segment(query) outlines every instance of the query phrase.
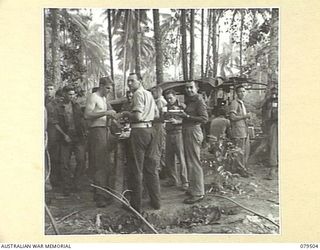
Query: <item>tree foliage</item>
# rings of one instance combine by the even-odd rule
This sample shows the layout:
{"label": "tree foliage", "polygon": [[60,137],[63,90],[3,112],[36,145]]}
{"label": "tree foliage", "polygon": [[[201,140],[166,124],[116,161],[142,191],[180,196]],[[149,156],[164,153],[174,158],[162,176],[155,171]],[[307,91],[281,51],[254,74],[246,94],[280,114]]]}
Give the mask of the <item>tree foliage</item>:
{"label": "tree foliage", "polygon": [[[46,50],[46,60],[47,69],[45,76],[46,82],[55,82],[55,74],[49,72],[58,72],[61,77],[55,84],[59,87],[69,84],[77,84],[83,87],[88,87],[89,79],[95,82],[100,75],[106,74],[107,70],[104,61],[107,55],[105,49],[106,36],[103,31],[101,25],[92,23],[92,17],[87,13],[78,9],[49,9],[45,12],[46,24],[46,33],[45,33],[47,44],[45,44],[46,48],[55,48],[52,50]],[[55,44],[59,44],[59,48],[55,47]],[[53,29],[53,28],[56,28],[56,34]],[[55,23],[58,19],[58,25]]]}
{"label": "tree foliage", "polygon": [[[100,17],[106,19],[97,21],[96,10],[86,9],[45,9],[45,68],[45,80],[59,86],[74,83],[89,91],[97,83],[100,76],[111,74],[111,60],[115,63],[114,76],[118,94],[118,88],[123,94],[126,87],[126,76],[129,71],[141,71],[145,82],[149,85],[153,85],[157,82],[195,78],[203,76],[218,76],[227,77],[243,75],[265,83],[269,80],[274,82],[277,78],[278,64],[277,58],[278,50],[278,16],[275,9],[261,8],[257,9],[244,8],[240,9],[210,9],[206,11],[198,9],[193,10],[181,9],[162,10],[136,9],[111,9],[99,10]],[[198,48],[201,43],[201,52]]]}

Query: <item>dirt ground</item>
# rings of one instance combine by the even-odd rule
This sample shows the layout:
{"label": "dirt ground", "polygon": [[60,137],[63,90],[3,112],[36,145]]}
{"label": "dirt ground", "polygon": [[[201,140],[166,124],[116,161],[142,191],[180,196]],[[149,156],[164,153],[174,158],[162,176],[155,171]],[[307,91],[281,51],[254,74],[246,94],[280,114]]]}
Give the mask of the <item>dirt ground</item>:
{"label": "dirt ground", "polygon": [[[227,188],[217,193],[208,193],[202,202],[192,205],[182,204],[186,196],[183,191],[176,187],[161,187],[162,199],[162,205],[161,210],[153,210],[148,204],[148,198],[144,199],[144,210],[142,214],[154,227],[161,234],[189,233],[206,234],[279,234],[280,228],[266,219],[252,213],[223,197],[230,198],[241,205],[265,217],[279,225],[279,184],[277,178],[270,180],[264,179],[269,169],[261,164],[249,165],[249,170],[252,175],[247,178],[239,177],[233,180],[237,189],[232,190]],[[56,222],[60,234],[67,235],[100,234],[153,233],[134,214],[124,209],[119,202],[115,201],[105,208],[96,208],[93,199],[90,185],[87,179],[81,192],[74,193],[69,196],[64,196],[57,191],[53,192],[53,198],[48,206]],[[214,175],[204,167],[205,173],[206,191],[211,189]],[[46,215],[44,233],[49,235],[55,233],[48,217]]]}

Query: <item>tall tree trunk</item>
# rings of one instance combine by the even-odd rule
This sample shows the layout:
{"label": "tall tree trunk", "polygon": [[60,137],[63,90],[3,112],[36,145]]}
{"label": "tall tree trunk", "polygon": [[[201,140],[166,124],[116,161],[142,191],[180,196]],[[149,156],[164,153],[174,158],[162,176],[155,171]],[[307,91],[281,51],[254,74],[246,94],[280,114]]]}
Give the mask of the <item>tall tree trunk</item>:
{"label": "tall tree trunk", "polygon": [[217,75],[219,63],[219,54],[220,36],[220,30],[219,21],[224,12],[224,10],[216,10],[216,15],[217,13],[215,20],[215,47],[216,47],[214,51],[214,61],[215,61],[213,70],[214,74],[214,77],[218,76]]}
{"label": "tall tree trunk", "polygon": [[239,64],[240,68],[240,76],[241,76],[243,72],[242,63],[242,58],[243,52],[242,54],[243,46],[243,34],[244,18],[244,10],[240,10],[241,17],[240,32],[240,49],[239,54],[240,52],[239,57],[240,57],[239,60],[240,66]]}
{"label": "tall tree trunk", "polygon": [[55,8],[51,9],[50,8],[52,19],[51,25],[52,31],[52,38],[51,36],[52,42],[52,81],[56,88],[60,87],[61,83],[60,59],[60,50],[59,35],[58,30],[59,32],[59,9],[53,9]]}
{"label": "tall tree trunk", "polygon": [[159,10],[157,9],[153,9],[153,13],[154,33],[155,46],[156,56],[156,80],[157,84],[159,84],[163,82],[163,56],[161,40],[160,21],[159,14]]}
{"label": "tall tree trunk", "polygon": [[272,10],[271,24],[270,39],[270,52],[268,58],[268,64],[269,68],[268,75],[268,84],[270,88],[272,84],[278,84],[278,35],[279,11],[278,9],[274,8]]}
{"label": "tall tree trunk", "polygon": [[195,14],[195,10],[193,9],[191,9],[191,13],[190,28],[190,60],[189,64],[190,70],[190,79],[193,80],[194,76],[194,26]]}
{"label": "tall tree trunk", "polygon": [[109,45],[109,49],[110,67],[110,71],[111,77],[114,83],[113,86],[113,93],[115,99],[116,97],[116,86],[114,80],[114,74],[113,57],[113,51],[112,34],[112,30],[111,15],[111,10],[109,9],[107,10],[108,20],[108,31]]}
{"label": "tall tree trunk", "polygon": [[112,9],[111,13],[112,19],[113,20],[115,20],[116,9]]}
{"label": "tall tree trunk", "polygon": [[112,79],[114,80],[114,75],[113,58],[113,52],[112,35],[112,31],[111,14],[111,10],[109,9],[107,10],[108,18],[108,31],[109,45],[109,49],[110,65],[110,74]]}
{"label": "tall tree trunk", "polygon": [[180,36],[181,32],[179,28],[177,30],[176,48],[176,52],[174,57],[175,71],[175,79],[179,79],[180,81],[180,75],[181,67],[179,67],[179,64],[181,60],[180,59],[180,55],[178,55],[182,52],[179,53],[179,48],[180,46],[180,51],[181,51],[180,40],[181,34]]}
{"label": "tall tree trunk", "polygon": [[82,85],[84,81],[84,79],[86,76],[87,68],[85,66],[85,59],[84,61],[85,55],[85,47],[82,41],[81,34],[79,37],[80,41],[79,42],[79,52],[78,56],[79,68],[81,68],[80,75],[80,79]]}
{"label": "tall tree trunk", "polygon": [[176,48],[174,59],[175,69],[175,78],[180,80],[180,76],[181,68],[179,64],[181,63],[181,58],[180,60],[181,54],[181,45],[180,47],[181,41],[180,42],[181,34],[181,29],[179,26],[177,30]]}
{"label": "tall tree trunk", "polygon": [[216,77],[216,65],[217,67],[216,52],[217,47],[216,44],[216,18],[216,11],[214,8],[212,11],[212,76],[213,78]]}
{"label": "tall tree trunk", "polygon": [[[220,26],[218,26],[217,35],[217,42],[216,57],[215,55],[216,59],[216,63],[215,68],[216,76],[218,73],[218,68],[220,61],[219,53],[220,43]],[[217,25],[219,22],[219,18],[217,21]]]}
{"label": "tall tree trunk", "polygon": [[212,26],[212,21],[211,23],[212,17],[211,10],[209,9],[207,10],[208,14],[207,20],[208,26],[208,35],[207,48],[206,63],[206,67],[205,76],[208,77],[209,70],[210,66],[210,46],[212,30],[211,28]]}
{"label": "tall tree trunk", "polygon": [[204,77],[204,9],[202,9],[201,12],[201,79],[205,78]]}
{"label": "tall tree trunk", "polygon": [[130,26],[129,24],[131,12],[131,10],[126,10],[125,17],[125,23],[124,27],[125,33],[124,52],[123,70],[123,78],[124,82],[123,87],[123,94],[125,94],[126,88],[126,75],[127,57],[127,44],[128,38],[129,26]]}
{"label": "tall tree trunk", "polygon": [[135,72],[135,64],[131,63],[129,65],[129,69],[130,71],[128,72]]}
{"label": "tall tree trunk", "polygon": [[[233,53],[233,32],[231,29],[230,39],[231,49],[231,59],[230,66],[232,69],[233,65],[233,61],[232,57]],[[232,28],[234,24],[235,17],[238,11],[239,10],[235,9],[234,10],[232,17],[230,26],[231,28],[232,30]]]}
{"label": "tall tree trunk", "polygon": [[141,10],[137,9],[134,12],[135,16],[135,20],[136,32],[134,33],[134,37],[135,55],[135,72],[140,75],[141,75],[141,36],[140,17],[140,11]]}
{"label": "tall tree trunk", "polygon": [[47,30],[46,26],[47,20],[45,8],[43,10],[44,20],[44,24],[43,22],[44,28],[44,68],[45,78],[45,82],[47,79],[47,57],[48,59],[47,55],[48,51],[47,50]]}
{"label": "tall tree trunk", "polygon": [[182,43],[181,50],[182,56],[182,63],[183,77],[185,81],[188,80],[188,68],[187,49],[187,37],[186,18],[186,11],[187,10],[183,9],[181,11],[181,29]]}
{"label": "tall tree trunk", "polygon": [[224,78],[226,77],[225,70],[226,65],[227,67],[226,63],[226,59],[224,58],[222,58],[220,66],[220,75],[223,79]]}
{"label": "tall tree trunk", "polygon": [[85,54],[84,52],[85,66],[87,70],[86,73],[86,78],[85,82],[86,88],[85,86],[86,92],[88,92],[90,87],[89,86],[89,73],[88,64],[88,60],[87,51]]}

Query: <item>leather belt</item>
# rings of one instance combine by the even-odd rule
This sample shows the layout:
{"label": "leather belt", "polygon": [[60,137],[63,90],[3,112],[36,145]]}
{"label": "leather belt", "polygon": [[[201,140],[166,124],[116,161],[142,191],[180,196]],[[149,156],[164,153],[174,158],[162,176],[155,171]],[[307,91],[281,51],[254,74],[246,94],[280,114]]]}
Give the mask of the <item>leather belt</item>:
{"label": "leather belt", "polygon": [[152,127],[152,123],[150,122],[141,122],[137,123],[131,123],[130,127],[133,128],[150,128]]}
{"label": "leather belt", "polygon": [[106,128],[106,126],[96,126],[92,127],[89,127],[89,129],[103,128]]}

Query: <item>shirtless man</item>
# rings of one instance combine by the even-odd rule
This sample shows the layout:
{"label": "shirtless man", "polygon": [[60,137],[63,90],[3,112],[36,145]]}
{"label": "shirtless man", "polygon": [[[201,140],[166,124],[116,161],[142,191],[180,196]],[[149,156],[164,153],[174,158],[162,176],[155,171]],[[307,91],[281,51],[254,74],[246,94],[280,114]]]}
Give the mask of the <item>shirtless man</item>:
{"label": "shirtless man", "polygon": [[[106,98],[109,93],[111,93],[113,83],[110,77],[102,77],[99,81],[99,86],[98,90],[90,95],[87,101],[85,111],[85,117],[89,122],[89,133],[88,137],[89,157],[89,174],[93,179],[95,184],[105,188],[109,186],[108,179],[110,175],[111,167],[107,165],[108,160],[107,149],[107,131],[106,127],[107,121],[107,117],[115,117],[116,112],[107,106]],[[94,199],[96,203],[97,207],[105,207],[107,204],[107,200],[104,192],[97,190],[94,194]]]}

